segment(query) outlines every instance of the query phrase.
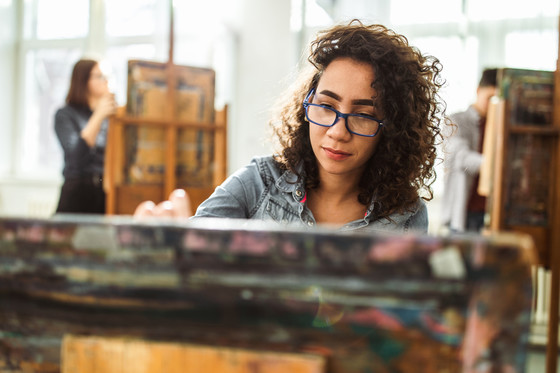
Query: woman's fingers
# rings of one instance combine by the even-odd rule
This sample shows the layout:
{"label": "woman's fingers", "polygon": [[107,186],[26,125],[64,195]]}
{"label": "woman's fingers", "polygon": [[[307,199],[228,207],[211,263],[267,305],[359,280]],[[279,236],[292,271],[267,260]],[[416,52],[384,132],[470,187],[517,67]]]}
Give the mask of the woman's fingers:
{"label": "woman's fingers", "polygon": [[173,203],[169,201],[163,201],[155,206],[153,209],[153,216],[162,217],[173,217],[175,216]]}
{"label": "woman's fingers", "polygon": [[166,217],[187,218],[192,216],[192,210],[190,200],[186,192],[182,189],[177,189],[172,192],[169,197],[169,200],[162,202],[156,205],[153,201],[146,201],[139,204],[135,210],[134,217]]}
{"label": "woman's fingers", "polygon": [[137,206],[134,213],[134,217],[144,217],[153,216],[153,212],[155,205],[156,204],[152,201],[144,201]]}
{"label": "woman's fingers", "polygon": [[139,204],[135,210],[134,217],[140,218],[147,217],[174,217],[174,207],[170,201],[163,201],[156,205],[153,201],[146,201]]}
{"label": "woman's fingers", "polygon": [[191,205],[190,199],[187,193],[182,189],[176,189],[170,194],[169,199],[173,207],[173,212],[175,217],[189,218],[193,215]]}

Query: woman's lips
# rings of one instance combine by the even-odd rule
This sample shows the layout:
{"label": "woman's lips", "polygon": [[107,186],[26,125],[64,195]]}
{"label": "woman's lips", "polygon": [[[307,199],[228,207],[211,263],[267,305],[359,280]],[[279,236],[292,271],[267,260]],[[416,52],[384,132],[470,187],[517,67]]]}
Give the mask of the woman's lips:
{"label": "woman's lips", "polygon": [[327,157],[331,159],[339,161],[339,160],[343,160],[351,156],[351,155],[352,154],[326,147],[322,147]]}

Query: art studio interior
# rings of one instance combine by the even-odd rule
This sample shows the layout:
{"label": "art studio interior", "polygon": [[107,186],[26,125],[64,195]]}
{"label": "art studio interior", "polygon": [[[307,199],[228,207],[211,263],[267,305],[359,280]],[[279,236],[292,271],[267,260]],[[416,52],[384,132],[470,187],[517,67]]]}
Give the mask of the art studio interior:
{"label": "art studio interior", "polygon": [[137,0],[0,0],[0,339],[0,373],[147,372],[480,372],[555,373],[559,367],[560,239],[560,101],[559,2],[554,0]]}

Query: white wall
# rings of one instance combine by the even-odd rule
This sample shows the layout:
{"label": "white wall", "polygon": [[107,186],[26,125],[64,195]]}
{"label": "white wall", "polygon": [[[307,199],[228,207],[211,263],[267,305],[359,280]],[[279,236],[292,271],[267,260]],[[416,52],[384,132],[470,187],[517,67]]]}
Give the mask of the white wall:
{"label": "white wall", "polygon": [[16,51],[15,48],[15,40],[16,34],[15,25],[16,13],[14,3],[10,1],[0,0],[0,114],[0,174],[5,174],[9,172],[11,167],[11,158],[13,138],[13,126],[10,124],[14,122],[14,75],[15,68],[14,59]]}
{"label": "white wall", "polygon": [[228,164],[230,173],[248,163],[254,155],[270,154],[272,150],[266,140],[269,134],[268,127],[271,106],[282,91],[287,78],[295,67],[295,39],[290,30],[291,0],[247,0],[243,2],[242,16],[238,32],[239,37],[235,102],[228,134],[229,152]]}
{"label": "white wall", "polygon": [[54,181],[36,180],[8,179],[4,178],[0,184],[0,216],[50,217],[55,211],[59,196],[60,182]]}

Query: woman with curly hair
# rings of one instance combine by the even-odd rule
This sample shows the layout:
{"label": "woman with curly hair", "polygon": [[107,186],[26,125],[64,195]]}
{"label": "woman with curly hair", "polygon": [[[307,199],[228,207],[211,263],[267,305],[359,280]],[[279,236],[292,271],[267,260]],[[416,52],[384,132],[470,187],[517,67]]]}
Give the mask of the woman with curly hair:
{"label": "woman with curly hair", "polygon": [[[195,217],[219,217],[272,220],[282,223],[303,225],[328,224],[343,230],[367,229],[426,232],[428,227],[427,210],[423,201],[432,199],[431,185],[435,179],[434,164],[440,135],[439,126],[444,109],[438,95],[441,66],[435,57],[425,56],[409,45],[407,39],[380,25],[365,25],[355,20],[346,25],[338,25],[319,33],[312,43],[309,57],[310,71],[303,73],[294,88],[286,96],[273,126],[281,148],[277,155],[254,158],[250,164],[233,174],[197,209]],[[170,200],[157,205],[146,201],[137,208],[136,216],[189,216],[188,196],[181,190],[172,193]]]}

